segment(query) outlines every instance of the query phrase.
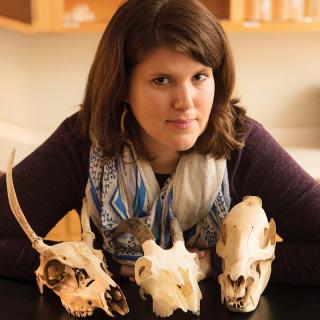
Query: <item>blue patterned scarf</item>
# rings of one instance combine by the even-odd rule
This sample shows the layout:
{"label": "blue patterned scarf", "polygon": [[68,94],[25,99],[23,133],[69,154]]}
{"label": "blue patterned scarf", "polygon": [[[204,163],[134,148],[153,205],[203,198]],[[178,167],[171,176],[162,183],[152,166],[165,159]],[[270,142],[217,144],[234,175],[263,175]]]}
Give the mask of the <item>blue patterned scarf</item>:
{"label": "blue patterned scarf", "polygon": [[121,158],[105,161],[100,147],[96,145],[91,147],[90,158],[89,177],[86,190],[89,214],[103,236],[104,242],[103,249],[111,254],[118,261],[124,263],[132,263],[143,254],[141,246],[133,236],[127,233],[115,240],[111,235],[112,230],[116,227],[121,220],[134,217],[142,220],[152,231],[158,245],[166,249],[170,244],[170,215],[174,214],[178,219],[184,234],[186,245],[201,248],[206,248],[215,245],[220,226],[230,207],[230,201],[226,159],[215,160],[211,157],[194,153],[182,155],[175,172],[170,176],[161,190],[151,167],[149,163],[141,158],[134,162],[135,157],[131,149],[126,148]]}

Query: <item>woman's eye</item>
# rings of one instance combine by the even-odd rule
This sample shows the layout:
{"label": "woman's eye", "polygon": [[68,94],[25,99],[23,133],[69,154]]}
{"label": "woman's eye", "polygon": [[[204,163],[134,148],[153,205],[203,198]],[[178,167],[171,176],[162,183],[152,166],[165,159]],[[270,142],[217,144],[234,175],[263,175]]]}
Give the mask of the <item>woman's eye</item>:
{"label": "woman's eye", "polygon": [[196,74],[193,78],[194,81],[201,81],[205,80],[208,76],[205,74]]}
{"label": "woman's eye", "polygon": [[164,85],[169,84],[170,81],[169,80],[167,77],[159,77],[153,80],[153,82],[157,85]]}

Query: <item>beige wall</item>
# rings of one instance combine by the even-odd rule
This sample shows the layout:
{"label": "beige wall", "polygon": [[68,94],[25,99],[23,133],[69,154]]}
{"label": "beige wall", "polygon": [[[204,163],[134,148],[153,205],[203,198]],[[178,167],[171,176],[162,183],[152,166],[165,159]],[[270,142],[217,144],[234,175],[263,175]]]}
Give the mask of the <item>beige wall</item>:
{"label": "beige wall", "polygon": [[81,102],[83,90],[88,72],[100,34],[87,34],[27,35],[0,29],[0,119],[20,125],[42,130],[53,130],[63,118],[77,110],[76,105]]}
{"label": "beige wall", "polygon": [[270,127],[278,126],[282,127],[320,125],[320,33],[255,33],[251,34],[239,33],[234,33],[229,35],[235,58],[237,74],[237,90],[248,110],[250,115]]}
{"label": "beige wall", "polygon": [[[0,121],[21,126],[32,132],[39,132],[39,141],[48,134],[68,115],[76,111],[78,105],[81,101],[88,71],[101,33],[88,33],[32,35],[26,35],[6,30],[0,28]],[[250,115],[278,134],[277,128],[300,128],[310,127],[313,131],[312,139],[317,139],[320,143],[320,33],[231,33],[229,35],[235,58],[237,75],[237,92]],[[1,148],[1,124],[0,127],[0,153],[4,152]]]}

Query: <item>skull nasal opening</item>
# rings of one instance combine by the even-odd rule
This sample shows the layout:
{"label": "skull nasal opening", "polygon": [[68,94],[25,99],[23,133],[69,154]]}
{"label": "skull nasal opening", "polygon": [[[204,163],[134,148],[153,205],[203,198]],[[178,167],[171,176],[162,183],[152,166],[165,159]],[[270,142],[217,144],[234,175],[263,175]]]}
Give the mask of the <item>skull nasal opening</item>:
{"label": "skull nasal opening", "polygon": [[229,280],[232,284],[233,286],[238,287],[244,284],[245,280],[243,276],[243,275],[238,276],[240,277],[235,278],[234,276],[230,275],[228,275]]}

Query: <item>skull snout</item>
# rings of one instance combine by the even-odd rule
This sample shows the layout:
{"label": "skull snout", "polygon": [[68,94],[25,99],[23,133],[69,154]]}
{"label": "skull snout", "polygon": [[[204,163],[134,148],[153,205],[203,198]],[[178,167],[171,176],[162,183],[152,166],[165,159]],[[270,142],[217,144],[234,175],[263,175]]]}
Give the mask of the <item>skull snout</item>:
{"label": "skull snout", "polygon": [[126,300],[124,297],[124,295],[121,290],[119,286],[113,287],[115,286],[110,286],[110,288],[106,290],[105,294],[104,295],[106,301],[107,307],[108,305],[109,310],[118,312],[119,314],[123,315],[128,312],[127,311],[128,307],[127,306]]}
{"label": "skull snout", "polygon": [[231,275],[227,275],[227,281],[228,283],[227,287],[229,292],[227,294],[230,296],[232,296],[237,299],[237,298],[241,298],[245,295],[246,291],[246,286],[245,288],[246,281],[243,275],[241,275],[238,277],[237,278]]}

